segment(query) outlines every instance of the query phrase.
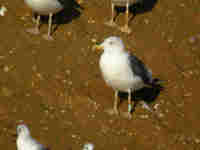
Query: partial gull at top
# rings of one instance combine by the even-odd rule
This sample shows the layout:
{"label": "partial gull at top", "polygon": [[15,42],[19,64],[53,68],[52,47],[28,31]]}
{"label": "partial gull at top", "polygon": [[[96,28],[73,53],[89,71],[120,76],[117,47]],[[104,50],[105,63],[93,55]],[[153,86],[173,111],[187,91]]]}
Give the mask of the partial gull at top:
{"label": "partial gull at top", "polygon": [[114,27],[112,26],[117,26],[114,20],[114,12],[115,6],[126,7],[126,12],[125,19],[126,21],[124,26],[120,27],[120,30],[123,32],[130,34],[132,30],[130,29],[128,23],[129,25],[129,7],[132,5],[140,2],[140,3],[144,0],[110,0],[111,4],[111,20],[105,23],[106,25],[110,26]]}
{"label": "partial gull at top", "polygon": [[49,15],[49,19],[48,24],[49,25],[48,30],[48,34],[43,35],[43,37],[47,40],[53,40],[53,36],[52,38],[51,33],[52,20],[53,14],[55,14],[59,12],[64,9],[64,7],[68,4],[66,3],[70,1],[68,0],[24,0],[28,7],[29,7],[35,12],[38,14],[36,22],[36,24],[35,28],[28,29],[27,32],[34,34],[38,34],[40,33],[39,31],[40,19],[40,15]]}

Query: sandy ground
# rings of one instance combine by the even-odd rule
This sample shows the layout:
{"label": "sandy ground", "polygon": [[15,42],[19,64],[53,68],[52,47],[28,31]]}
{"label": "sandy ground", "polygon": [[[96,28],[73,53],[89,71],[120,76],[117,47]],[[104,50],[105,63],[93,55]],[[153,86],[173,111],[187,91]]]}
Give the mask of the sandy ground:
{"label": "sandy ground", "polygon": [[[150,3],[144,6],[134,6],[133,10],[136,14],[129,24],[133,32],[129,35],[122,33],[117,29],[105,26],[104,22],[110,18],[110,5],[108,0],[82,0],[80,4],[83,9],[78,8],[70,9],[55,16],[55,31],[52,36],[56,39],[51,42],[44,40],[41,35],[47,32],[47,23],[43,23],[41,27],[41,34],[36,36],[26,33],[26,28],[34,26],[31,10],[27,8],[23,1],[11,0],[1,0],[0,5],[5,5],[8,10],[4,16],[0,16],[0,122],[0,141],[1,149],[11,150],[16,149],[15,135],[17,123],[23,121],[29,126],[32,136],[52,150],[80,150],[86,142],[92,142],[95,146],[95,150],[200,150],[200,111],[199,107],[200,63],[200,0],[192,0],[154,1],[150,7]],[[120,36],[126,44],[127,49],[141,59],[152,69],[154,77],[164,80],[163,88],[159,90],[150,89],[139,91],[135,99],[144,99],[155,112],[153,114],[144,109],[138,102],[131,121],[118,116],[110,116],[103,110],[112,107],[114,97],[112,88],[107,87],[101,76],[98,64],[100,53],[91,49],[95,41],[101,42],[105,38],[112,35]],[[122,112],[127,110],[127,95],[121,97],[123,100],[119,107]],[[123,10],[115,21],[122,26],[124,22],[124,15]]]}

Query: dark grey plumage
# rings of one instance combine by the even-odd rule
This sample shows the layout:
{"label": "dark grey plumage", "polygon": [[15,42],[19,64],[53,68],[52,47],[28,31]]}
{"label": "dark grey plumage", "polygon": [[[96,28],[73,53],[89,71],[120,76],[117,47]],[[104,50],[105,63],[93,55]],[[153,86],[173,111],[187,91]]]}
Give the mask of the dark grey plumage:
{"label": "dark grey plumage", "polygon": [[142,78],[143,82],[148,85],[152,85],[153,80],[152,75],[152,74],[146,67],[142,61],[135,56],[133,55],[129,55],[128,60],[129,58],[131,68],[134,74],[141,78]]}

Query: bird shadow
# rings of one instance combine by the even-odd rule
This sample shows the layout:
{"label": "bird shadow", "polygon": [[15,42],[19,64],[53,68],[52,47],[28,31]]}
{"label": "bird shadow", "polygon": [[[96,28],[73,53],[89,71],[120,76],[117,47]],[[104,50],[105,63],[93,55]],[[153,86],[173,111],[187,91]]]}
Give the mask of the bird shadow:
{"label": "bird shadow", "polygon": [[[159,0],[141,0],[141,2],[138,2],[133,4],[129,7],[129,11],[132,15],[130,19],[131,22],[135,16],[139,14],[142,14],[147,12],[152,11],[152,10],[155,6],[158,1]],[[119,6],[115,7],[115,9],[117,13],[117,15],[115,16],[115,20],[116,18],[120,13],[124,13],[126,11],[126,7],[122,7]]]}
{"label": "bird shadow", "polygon": [[[52,33],[56,31],[59,26],[60,25],[62,24],[66,24],[77,18],[79,18],[81,15],[81,10],[85,9],[84,8],[78,4],[75,0],[65,0],[67,1],[63,1],[64,9],[53,16],[52,22],[54,25],[54,27],[52,27]],[[41,16],[41,21],[46,24],[48,24],[48,22],[49,16]],[[37,17],[37,13],[35,13],[34,16],[35,19]]]}
{"label": "bird shadow", "polygon": [[[139,90],[135,91],[131,93],[131,100],[134,101],[134,105],[136,105],[141,101],[143,101],[147,103],[148,104],[150,104],[155,101],[155,100],[160,94],[160,92],[164,90],[164,87],[159,83],[154,84],[152,87],[145,87]],[[128,99],[128,93],[123,92],[119,92],[120,103],[124,102],[123,101]],[[157,79],[155,79],[159,82],[161,80]]]}

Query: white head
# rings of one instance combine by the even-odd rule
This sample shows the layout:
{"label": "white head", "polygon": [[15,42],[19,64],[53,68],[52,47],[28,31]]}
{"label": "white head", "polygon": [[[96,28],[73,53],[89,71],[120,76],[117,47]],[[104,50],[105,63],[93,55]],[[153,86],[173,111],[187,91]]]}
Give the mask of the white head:
{"label": "white head", "polygon": [[103,43],[100,44],[100,47],[104,49],[104,52],[110,52],[119,51],[123,51],[125,47],[124,46],[123,42],[120,37],[113,36],[109,36],[111,37],[106,38]]}
{"label": "white head", "polygon": [[30,135],[30,132],[28,128],[25,124],[21,124],[17,126],[17,135],[21,137],[21,136],[26,137]]}
{"label": "white head", "polygon": [[88,143],[84,145],[83,150],[93,150],[94,149],[94,145],[90,143]]}

